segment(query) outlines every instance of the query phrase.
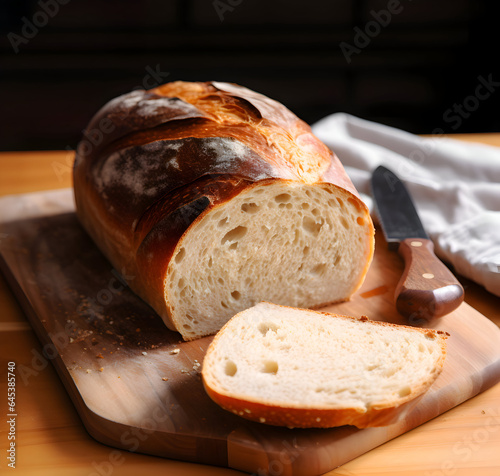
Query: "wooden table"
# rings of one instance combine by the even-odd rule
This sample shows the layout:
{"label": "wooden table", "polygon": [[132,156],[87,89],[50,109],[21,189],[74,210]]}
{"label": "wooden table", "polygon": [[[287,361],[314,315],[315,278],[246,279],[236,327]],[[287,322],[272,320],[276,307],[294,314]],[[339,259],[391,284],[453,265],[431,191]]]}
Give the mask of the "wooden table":
{"label": "wooden table", "polygon": [[[0,274],[0,337],[2,414],[0,430],[0,448],[2,452],[0,474],[7,474],[5,454],[8,447],[5,403],[7,392],[7,362],[14,361],[18,367],[22,365],[38,368],[36,375],[32,375],[26,387],[18,377],[16,390],[17,422],[17,475],[135,475],[139,472],[145,474],[192,475],[234,475],[243,473],[228,469],[198,465],[114,450],[93,440],[85,430],[66,392],[50,364],[43,368],[35,367],[33,359],[42,349],[23,313]],[[419,427],[328,473],[330,475],[392,475],[396,474],[433,476],[464,475],[484,476],[500,474],[500,383],[493,388]],[[0,153],[0,195],[70,187],[73,152],[27,152],[23,153]],[[466,290],[466,302],[500,326],[500,299],[469,280],[459,277]],[[500,134],[454,135],[461,140],[476,141],[500,146]]]}

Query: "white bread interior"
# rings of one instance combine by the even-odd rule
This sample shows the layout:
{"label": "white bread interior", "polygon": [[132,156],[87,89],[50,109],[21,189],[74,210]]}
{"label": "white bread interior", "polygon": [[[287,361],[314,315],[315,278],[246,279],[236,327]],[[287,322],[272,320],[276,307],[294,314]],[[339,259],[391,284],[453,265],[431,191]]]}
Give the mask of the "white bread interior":
{"label": "white bread interior", "polygon": [[[396,408],[426,391],[441,371],[445,356],[446,333],[397,325],[280,306],[268,303],[261,303],[233,317],[217,335],[207,351],[202,372],[205,387],[212,398],[227,409],[247,418],[271,424],[304,427],[316,426],[324,427],[354,424],[359,427],[376,426],[386,423],[383,419],[376,420],[377,410]],[[320,410],[324,412],[314,414],[311,410]],[[296,409],[307,411],[295,414]]]}
{"label": "white bread interior", "polygon": [[165,275],[165,298],[172,320],[184,339],[188,340],[215,333],[235,314],[264,300],[286,305],[310,308],[348,299],[361,284],[373,253],[373,231],[367,210],[346,191],[331,184],[308,184],[282,180],[267,182],[260,182],[219,206],[212,209],[194,222],[176,248]]}

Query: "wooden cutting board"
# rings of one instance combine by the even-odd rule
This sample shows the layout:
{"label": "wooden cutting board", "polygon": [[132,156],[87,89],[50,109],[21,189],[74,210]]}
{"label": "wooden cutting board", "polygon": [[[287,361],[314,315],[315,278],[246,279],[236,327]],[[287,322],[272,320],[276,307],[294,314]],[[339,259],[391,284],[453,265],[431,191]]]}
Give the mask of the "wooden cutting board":
{"label": "wooden cutting board", "polygon": [[[167,330],[158,316],[130,291],[80,227],[75,216],[71,189],[0,198],[0,243],[1,267],[43,345],[44,355],[34,356],[30,368],[19,369],[19,378],[29,382],[31,372],[51,361],[56,368],[89,433],[100,442],[122,449],[189,461],[225,466],[259,474],[310,475],[324,473],[448,410],[500,381],[500,329],[464,302],[456,311],[442,319],[435,327],[449,332],[448,354],[442,374],[424,397],[395,424],[388,427],[359,430],[353,427],[330,429],[298,429],[276,428],[244,420],[219,408],[204,393],[199,371],[210,337],[190,342],[182,342],[179,334]],[[388,251],[383,239],[378,232],[375,258],[363,287],[350,302],[329,306],[325,310],[357,316],[366,315],[372,319],[403,323],[393,304],[394,288],[402,270],[402,264],[397,254]]]}

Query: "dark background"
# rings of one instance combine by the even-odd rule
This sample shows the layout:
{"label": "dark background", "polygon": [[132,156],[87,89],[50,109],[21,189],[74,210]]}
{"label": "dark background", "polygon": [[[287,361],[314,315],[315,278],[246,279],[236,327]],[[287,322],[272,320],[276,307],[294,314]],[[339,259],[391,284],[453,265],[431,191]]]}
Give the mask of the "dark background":
{"label": "dark background", "polygon": [[[478,0],[400,0],[400,13],[392,15],[391,21],[376,34],[371,11],[387,10],[391,0],[297,0],[0,0],[0,103],[2,110],[0,129],[0,150],[62,149],[75,146],[83,129],[93,114],[111,98],[137,87],[151,87],[170,80],[221,80],[239,83],[281,101],[309,124],[331,113],[342,111],[417,133],[430,133],[439,128],[446,132],[496,132],[500,130],[498,107],[499,90],[479,102],[469,98],[470,113],[466,111],[460,121],[451,121],[449,110],[475,94],[480,76],[498,81],[498,16],[489,8],[496,3]],[[364,30],[372,22],[369,44],[352,55],[348,64],[340,47],[343,41],[355,47],[356,28]],[[59,10],[47,17],[47,24],[38,28],[44,17],[42,4]],[[26,21],[32,22],[38,31],[27,30]],[[19,51],[15,54],[13,40]]]}

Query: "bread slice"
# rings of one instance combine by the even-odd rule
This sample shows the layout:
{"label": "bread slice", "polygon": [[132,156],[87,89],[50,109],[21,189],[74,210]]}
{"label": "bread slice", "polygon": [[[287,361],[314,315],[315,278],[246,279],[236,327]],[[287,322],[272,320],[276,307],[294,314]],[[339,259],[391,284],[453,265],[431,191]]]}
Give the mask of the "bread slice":
{"label": "bread slice", "polygon": [[245,418],[267,424],[292,427],[330,427],[353,425],[359,428],[388,425],[396,421],[403,405],[407,404],[426,391],[441,372],[445,358],[447,332],[403,326],[321,312],[287,307],[263,302],[234,316],[218,333],[209,347],[203,363],[202,375],[205,388],[209,396],[223,408]]}

